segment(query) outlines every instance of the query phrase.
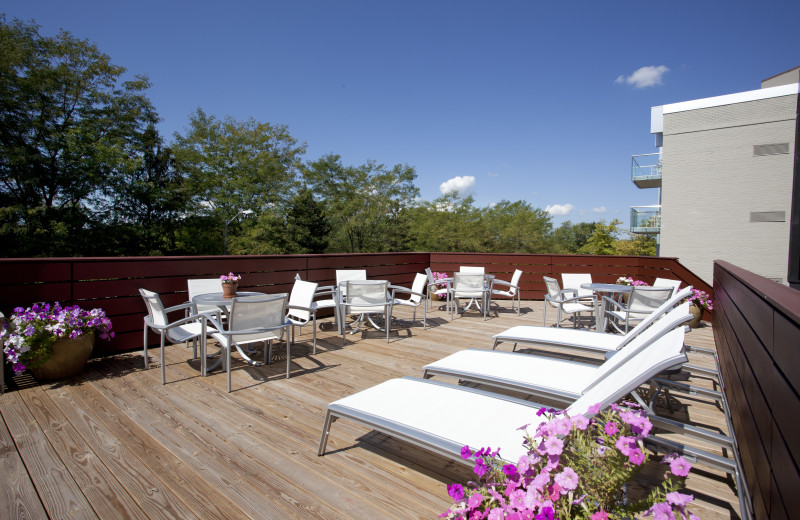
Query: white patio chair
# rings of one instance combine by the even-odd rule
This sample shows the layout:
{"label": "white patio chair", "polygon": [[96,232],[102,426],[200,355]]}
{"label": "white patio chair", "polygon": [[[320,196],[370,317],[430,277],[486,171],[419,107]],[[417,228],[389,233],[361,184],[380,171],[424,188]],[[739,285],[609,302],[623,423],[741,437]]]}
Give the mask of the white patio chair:
{"label": "white patio chair", "polygon": [[288,301],[288,310],[286,318],[293,324],[292,329],[292,344],[295,340],[294,331],[294,325],[299,326],[302,335],[302,327],[312,321],[313,348],[312,355],[316,355],[316,316],[317,306],[314,301],[318,285],[317,283],[296,279]]}
{"label": "white patio chair", "polygon": [[460,272],[466,274],[485,274],[485,267],[481,266],[460,266]]}
{"label": "white patio chair", "polygon": [[[483,273],[467,274],[460,272],[455,272],[450,297],[452,303],[451,310],[451,319],[453,319],[455,314],[466,311],[473,303],[479,304],[484,320],[486,319],[486,308],[487,294],[488,290],[485,281],[485,277]],[[470,302],[465,307],[462,312],[458,310],[459,302],[463,298],[469,298]]]}
{"label": "white patio chair", "polygon": [[534,347],[551,347],[570,348],[579,350],[605,354],[615,353],[626,345],[691,294],[691,287],[687,287],[677,293],[623,336],[592,331],[577,330],[527,325],[516,326],[493,336],[494,342],[492,349],[496,349],[500,343],[512,343],[515,351],[518,344],[528,345]]}
{"label": "white patio chair", "polygon": [[[389,335],[391,320],[392,301],[388,293],[388,281],[351,280],[344,282],[340,295],[340,306],[343,316],[354,314],[359,316],[350,334],[356,334],[366,317],[377,330],[384,330],[372,320],[372,315],[383,314],[387,344],[389,340]],[[343,344],[346,344],[346,328],[342,327]]]}
{"label": "white patio chair", "polygon": [[[520,315],[521,305],[521,294],[519,286],[519,281],[523,272],[523,271],[517,268],[513,274],[510,282],[498,279],[493,279],[491,286],[491,292],[489,302],[491,305],[491,297],[496,295],[510,298],[512,303],[511,308],[513,312],[514,309],[514,300],[517,299],[517,314]],[[501,290],[493,288],[498,284],[509,287],[507,290]]]}
{"label": "white patio chair", "polygon": [[556,279],[548,277],[543,277],[547,290],[545,297],[545,303],[543,317],[543,325],[546,325],[546,314],[548,306],[555,307],[557,311],[556,328],[560,327],[560,323],[562,319],[562,313],[572,315],[573,327],[577,327],[581,313],[587,312],[593,314],[596,312],[597,304],[596,296],[592,296],[593,306],[588,306],[581,302],[581,297],[576,296],[572,297],[567,297],[568,292],[561,291]]}
{"label": "white patio chair", "polygon": [[[426,328],[426,322],[427,306],[425,302],[426,297],[425,293],[426,285],[428,278],[427,274],[417,273],[413,282],[410,290],[402,287],[393,287],[391,295],[391,299],[394,305],[409,306],[413,308],[413,313],[412,322],[416,320],[416,309],[423,303],[423,328]],[[406,293],[410,296],[406,299],[400,299],[396,298],[396,293]]]}
{"label": "white patio chair", "polygon": [[[218,293],[223,292],[219,278],[214,278],[210,279],[187,279],[188,293],[188,301],[192,302],[194,297],[203,294]],[[207,311],[214,312],[218,311],[219,307],[215,305],[201,304],[195,304],[195,314],[203,313]],[[229,310],[231,306],[227,306],[227,310]]]}
{"label": "white patio chair", "polygon": [[621,333],[627,333],[631,322],[637,322],[643,320],[657,309],[665,302],[669,300],[673,292],[673,287],[660,287],[634,286],[628,298],[627,303],[617,301],[611,298],[603,297],[603,302],[605,310],[605,320],[611,323],[612,327]]}
{"label": "white patio chair", "polygon": [[[499,448],[501,457],[509,461],[516,461],[527,453],[519,427],[527,424],[531,433],[547,418],[536,416],[541,405],[507,396],[467,387],[423,379],[405,378],[390,380],[334,402],[328,405],[317,455],[324,455],[332,422],[339,418],[346,418],[446,457],[459,461],[462,446],[481,447],[490,446]],[[624,370],[617,370],[614,377],[605,377],[569,405],[570,414],[583,414],[590,418],[589,408],[598,403],[602,409],[633,391],[641,385],[666,369],[684,363],[687,358],[682,351],[681,330],[675,330],[659,340],[667,344],[666,348],[641,349],[624,364]],[[481,414],[465,414],[463,410],[481,410]]]}
{"label": "white patio chair", "polygon": [[679,280],[670,279],[662,278],[656,278],[656,279],[652,286],[655,287],[673,287],[674,292],[677,292],[682,282]]}
{"label": "white patio chair", "polygon": [[593,303],[592,300],[595,295],[593,290],[581,288],[582,284],[592,283],[592,278],[590,273],[562,273],[562,292],[572,292],[572,296],[577,296],[580,303],[587,304]]}
{"label": "white patio chair", "polygon": [[287,294],[266,296],[251,296],[233,299],[227,328],[223,328],[216,320],[209,318],[209,323],[217,329],[212,332],[211,336],[217,340],[224,353],[221,359],[227,374],[227,391],[231,392],[231,355],[234,347],[238,350],[243,360],[253,366],[261,366],[260,362],[254,361],[242,350],[242,346],[258,343],[266,343],[264,350],[264,363],[271,363],[272,341],[283,339],[285,334],[287,368],[285,377],[289,378],[290,368],[291,341],[288,329],[293,324],[286,318]]}
{"label": "white patio chair", "polygon": [[[165,308],[158,294],[140,287],[139,292],[145,303],[148,313],[144,318],[143,351],[145,369],[149,369],[148,351],[148,328],[159,334],[160,338],[160,350],[162,385],[165,384],[165,343],[167,339],[172,343],[186,343],[192,340],[193,358],[197,358],[197,341],[202,335],[201,315],[197,314],[186,315],[186,310],[194,310],[194,305],[190,302],[171,307]],[[170,322],[168,314],[177,311],[183,311],[184,318]],[[209,314],[215,314],[221,320],[220,311],[216,308],[213,313],[209,310]]]}

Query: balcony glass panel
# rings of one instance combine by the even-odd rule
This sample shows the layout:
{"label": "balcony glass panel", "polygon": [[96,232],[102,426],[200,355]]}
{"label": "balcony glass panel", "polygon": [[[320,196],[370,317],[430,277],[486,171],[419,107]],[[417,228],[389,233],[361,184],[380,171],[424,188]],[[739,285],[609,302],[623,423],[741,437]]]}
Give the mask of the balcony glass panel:
{"label": "balcony glass panel", "polygon": [[661,210],[660,206],[645,206],[643,207],[631,207],[630,222],[630,230],[632,233],[647,234],[656,234],[660,233],[661,219]]}
{"label": "balcony glass panel", "polygon": [[660,187],[662,177],[661,156],[657,153],[650,154],[636,155],[632,156],[632,181],[641,188]]}

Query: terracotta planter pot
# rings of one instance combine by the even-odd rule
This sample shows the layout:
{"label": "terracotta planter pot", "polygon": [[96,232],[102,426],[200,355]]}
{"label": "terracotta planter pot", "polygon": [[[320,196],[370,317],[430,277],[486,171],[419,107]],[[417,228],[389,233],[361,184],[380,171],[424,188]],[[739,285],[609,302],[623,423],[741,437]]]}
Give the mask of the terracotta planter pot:
{"label": "terracotta planter pot", "polygon": [[238,288],[238,283],[222,283],[223,297],[228,298],[236,297]]}
{"label": "terracotta planter pot", "polygon": [[693,319],[688,323],[691,328],[696,328],[700,327],[703,312],[702,308],[692,303],[689,308],[690,313],[693,315]]}
{"label": "terracotta planter pot", "polygon": [[75,338],[69,338],[59,339],[51,345],[51,356],[46,362],[38,367],[30,369],[37,380],[52,380],[72,377],[81,373],[92,352],[94,344],[94,333],[88,333]]}

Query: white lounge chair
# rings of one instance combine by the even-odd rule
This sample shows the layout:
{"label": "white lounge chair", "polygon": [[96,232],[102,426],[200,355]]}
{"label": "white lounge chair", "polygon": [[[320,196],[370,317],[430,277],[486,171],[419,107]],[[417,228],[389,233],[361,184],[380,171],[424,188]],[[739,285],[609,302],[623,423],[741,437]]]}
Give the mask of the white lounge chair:
{"label": "white lounge chair", "polygon": [[518,343],[532,346],[561,347],[601,353],[615,352],[623,347],[653,323],[691,294],[691,286],[680,291],[633,328],[626,335],[609,334],[600,332],[536,326],[515,326],[494,336],[493,350],[497,348],[498,344],[506,342],[514,343],[514,351]]}
{"label": "white lounge chair", "polygon": [[[323,426],[318,455],[325,453],[331,425],[337,418],[347,418],[415,445],[456,460],[461,460],[460,449],[466,445],[475,448],[490,446],[500,448],[500,457],[515,462],[528,451],[523,445],[523,434],[517,429],[527,424],[531,432],[544,420],[535,413],[541,405],[475,389],[422,379],[403,378],[390,380],[329,404]],[[588,415],[589,406],[600,404],[601,409],[620,399],[665,369],[686,362],[686,356],[682,351],[681,330],[675,330],[658,340],[669,344],[672,348],[644,349],[636,354],[615,377],[604,378],[570,405],[570,413]],[[481,413],[465,413],[465,410],[480,410]]]}
{"label": "white lounge chair", "polygon": [[662,278],[656,278],[656,279],[652,286],[655,287],[672,287],[674,290],[674,292],[677,292],[682,282],[679,280],[670,279]]}
{"label": "white lounge chair", "polygon": [[652,348],[674,348],[670,344],[658,340],[677,328],[682,333],[669,336],[675,341],[683,342],[684,335],[682,325],[688,322],[692,317],[688,310],[690,303],[684,303],[653,324],[602,364],[598,365],[529,354],[480,349],[463,350],[423,367],[423,377],[446,376],[499,388],[569,403],[577,399],[607,377],[617,377],[617,373],[623,370],[626,363],[642,350]]}

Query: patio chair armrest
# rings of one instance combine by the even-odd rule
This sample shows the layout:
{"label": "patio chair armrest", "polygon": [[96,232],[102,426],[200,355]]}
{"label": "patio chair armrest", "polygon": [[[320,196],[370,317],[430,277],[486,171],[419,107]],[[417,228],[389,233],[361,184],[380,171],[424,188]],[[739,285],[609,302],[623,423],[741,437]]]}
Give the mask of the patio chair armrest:
{"label": "patio chair armrest", "polygon": [[514,288],[518,290],[519,290],[519,285],[513,284],[512,283],[508,281],[494,279],[492,283],[492,290],[494,285],[495,284],[499,284],[507,286],[510,288]]}
{"label": "patio chair armrest", "polygon": [[181,304],[163,309],[165,313],[168,313],[188,308],[192,308],[196,305],[195,304],[187,301]]}
{"label": "patio chair armrest", "polygon": [[391,296],[390,300],[394,300],[396,292],[406,293],[412,295],[416,295],[424,298],[426,294],[419,293],[407,288],[400,286],[390,286],[392,289]]}
{"label": "patio chair armrest", "polygon": [[[606,305],[610,304],[622,311],[626,310],[625,306],[619,302],[607,296],[603,296],[602,298],[602,302]],[[610,307],[606,307],[606,311],[608,311]]]}
{"label": "patio chair armrest", "polygon": [[152,322],[149,315],[144,317],[144,320],[147,326],[155,330],[166,330],[195,321],[201,318],[202,315],[194,314],[192,315],[164,325],[158,325]]}
{"label": "patio chair armrest", "polygon": [[[576,289],[565,288],[567,289],[562,289],[561,292],[562,298],[566,296],[567,297],[569,298],[576,297],[578,293]],[[574,296],[569,296],[567,295],[571,294]]]}

